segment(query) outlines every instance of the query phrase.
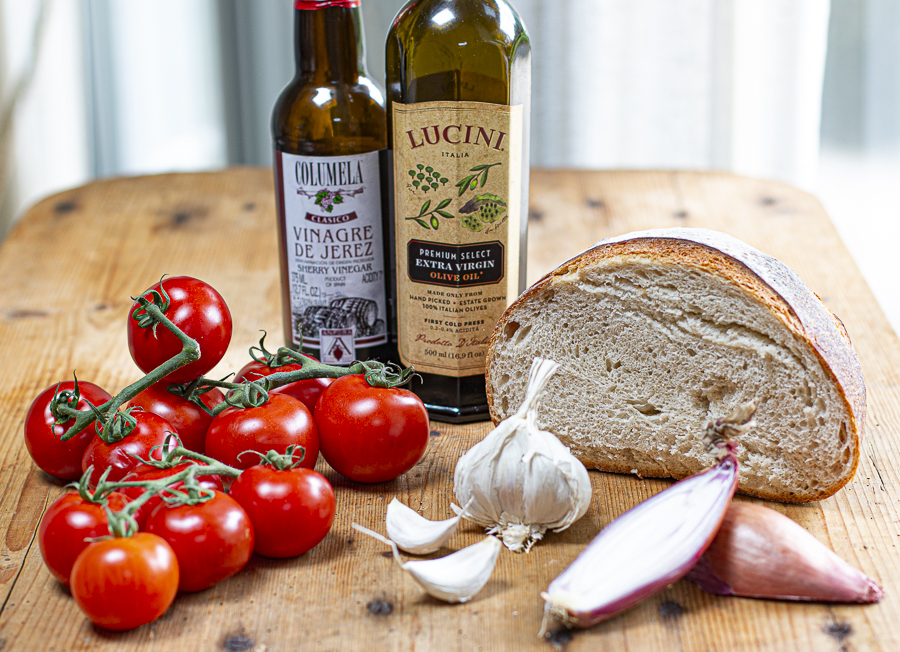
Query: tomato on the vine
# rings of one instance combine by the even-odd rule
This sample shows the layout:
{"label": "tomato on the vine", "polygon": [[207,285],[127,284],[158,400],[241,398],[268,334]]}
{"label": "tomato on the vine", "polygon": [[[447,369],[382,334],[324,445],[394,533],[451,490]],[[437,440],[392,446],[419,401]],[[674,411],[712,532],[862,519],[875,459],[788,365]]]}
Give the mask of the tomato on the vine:
{"label": "tomato on the vine", "polygon": [[263,454],[271,450],[284,454],[290,445],[302,446],[307,451],[302,466],[313,469],[318,458],[319,440],[316,425],[308,409],[297,399],[281,394],[271,394],[267,402],[259,407],[243,408],[228,408],[214,418],[207,432],[206,447],[207,455],[235,468],[246,469],[259,463],[259,457],[251,453],[238,456],[245,451],[256,451]]}
{"label": "tomato on the vine", "polygon": [[[74,392],[75,381],[65,381],[46,389],[33,400],[26,417],[24,430],[27,449],[35,463],[41,470],[55,477],[66,480],[77,480],[82,474],[81,461],[85,450],[95,436],[94,427],[90,426],[67,441],[60,441],[61,436],[74,424],[74,418],[61,425],[55,425],[55,418],[51,411],[51,403],[57,392]],[[81,410],[88,410],[88,401],[95,406],[101,405],[112,398],[105,390],[89,382],[78,381],[80,398],[74,408]]]}
{"label": "tomato on the vine", "polygon": [[297,556],[315,547],[328,533],[332,525],[335,513],[335,496],[331,484],[320,474],[310,469],[300,468],[280,470],[270,466],[258,465],[245,470],[232,485],[230,495],[245,509],[253,524],[256,539],[254,552],[268,557],[285,558]]}
{"label": "tomato on the vine", "polygon": [[412,392],[397,388],[379,388],[370,386],[363,375],[348,375],[336,380],[320,397],[314,417],[319,430],[321,451],[326,461],[339,473],[352,480],[369,483],[384,482],[398,477],[413,467],[424,454],[429,436],[429,419],[423,402]]}
{"label": "tomato on the vine", "polygon": [[[274,389],[269,393],[289,395],[299,400],[313,413],[320,394],[335,380],[331,378],[318,378],[294,382]],[[240,369],[233,382],[239,383],[246,379],[255,380],[277,373],[295,371],[302,369],[302,365],[295,363],[291,363],[274,368],[258,361],[252,361]]]}
{"label": "tomato on the vine", "polygon": [[179,566],[174,552],[167,542],[158,536],[146,533],[138,533],[131,537],[109,539],[95,542],[86,547],[77,558],[71,573],[71,592],[76,602],[92,622],[101,627],[117,631],[130,630],[155,620],[167,610],[174,600],[178,590],[179,578]]}
{"label": "tomato on the vine", "polygon": [[[109,535],[108,521],[102,505],[83,499],[78,492],[68,492],[52,503],[43,516],[38,532],[39,549],[46,566],[53,576],[65,585],[69,584],[72,568],[78,555],[90,544],[85,540]],[[113,511],[120,511],[129,500],[124,494],[113,492],[107,496],[109,508]]]}
{"label": "tomato on the vine", "polygon": [[[138,465],[121,480],[124,482],[148,482],[171,476],[181,472],[194,464],[190,462],[182,462],[170,468],[162,468],[142,463]],[[147,519],[157,506],[164,501],[162,495],[172,495],[162,491],[152,497],[138,509],[134,516],[140,530],[145,530]],[[221,477],[216,475],[201,475],[196,478],[200,487],[206,489],[224,491],[224,486]],[[124,487],[119,490],[133,501],[144,493],[144,489],[140,487]],[[184,486],[184,481],[178,481],[168,486],[170,489],[179,490]]]}
{"label": "tomato on the vine", "polygon": [[[177,432],[184,448],[203,454],[205,450],[205,438],[208,427],[213,417],[196,404],[168,391],[169,380],[164,380],[146,389],[128,402],[127,406],[139,406],[166,419]],[[200,399],[205,406],[211,409],[225,400],[223,393],[215,388],[200,395]]]}
{"label": "tomato on the vine", "polygon": [[90,488],[95,488],[102,474],[107,468],[111,468],[108,481],[119,481],[139,463],[135,456],[148,459],[162,460],[164,447],[166,452],[178,446],[175,438],[169,438],[166,443],[168,433],[175,433],[175,429],[162,417],[135,407],[130,413],[137,423],[132,432],[116,443],[107,443],[98,437],[94,438],[85,451],[82,461],[82,469],[85,473],[90,466],[94,467],[89,483]]}
{"label": "tomato on the vine", "polygon": [[242,507],[231,497],[217,490],[214,497],[195,505],[170,506],[164,503],[157,506],[146,522],[146,531],[164,538],[175,552],[181,571],[179,590],[191,592],[200,591],[210,587],[240,571],[250,559],[254,544],[254,529],[250,519]]}
{"label": "tomato on the vine", "polygon": [[[165,379],[168,383],[188,382],[212,369],[224,356],[232,335],[232,318],[229,310],[220,294],[208,284],[198,279],[182,276],[164,278],[140,295],[152,301],[154,291],[167,294],[170,304],[162,313],[187,335],[197,341],[200,347],[201,357],[169,374]],[[132,316],[141,306],[136,301],[129,313],[127,328],[129,349],[135,362],[140,369],[148,373],[181,352],[183,347],[177,337],[162,324],[158,324],[142,327]]]}

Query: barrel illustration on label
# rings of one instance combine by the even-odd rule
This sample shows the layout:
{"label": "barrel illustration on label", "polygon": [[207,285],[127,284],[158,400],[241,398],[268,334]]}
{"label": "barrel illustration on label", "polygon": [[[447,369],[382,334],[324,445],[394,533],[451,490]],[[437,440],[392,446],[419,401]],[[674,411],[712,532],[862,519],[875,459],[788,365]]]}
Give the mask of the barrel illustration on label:
{"label": "barrel illustration on label", "polygon": [[323,361],[333,364],[350,364],[356,357],[356,349],[373,347],[387,342],[387,308],[384,285],[385,276],[381,210],[380,170],[377,152],[344,157],[307,157],[278,152],[275,161],[281,165],[277,175],[284,185],[284,209],[287,232],[287,259],[290,278],[290,300],[293,336],[306,347],[318,350]]}

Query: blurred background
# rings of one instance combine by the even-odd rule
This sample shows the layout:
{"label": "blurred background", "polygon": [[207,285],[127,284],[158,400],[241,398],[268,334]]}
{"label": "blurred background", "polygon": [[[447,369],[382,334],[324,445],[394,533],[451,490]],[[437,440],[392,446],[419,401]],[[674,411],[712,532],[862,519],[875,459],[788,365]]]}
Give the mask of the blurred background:
{"label": "blurred background", "polygon": [[[530,29],[535,53],[532,164],[536,167],[717,169],[787,182],[819,196],[896,329],[900,332],[900,294],[893,246],[900,232],[900,4],[890,0],[512,0]],[[269,120],[272,103],[293,74],[292,0],[0,0],[0,239],[28,206],[47,195],[100,177],[214,169],[236,164],[271,165]],[[383,41],[393,18],[405,0],[362,0],[371,76],[384,79]]]}

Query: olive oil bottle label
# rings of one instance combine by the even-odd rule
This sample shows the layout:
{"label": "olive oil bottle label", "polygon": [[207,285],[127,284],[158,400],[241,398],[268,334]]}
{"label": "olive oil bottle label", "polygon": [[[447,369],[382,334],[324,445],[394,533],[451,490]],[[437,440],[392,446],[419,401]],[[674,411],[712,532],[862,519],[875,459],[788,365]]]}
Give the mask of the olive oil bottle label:
{"label": "olive oil bottle label", "polygon": [[423,372],[459,378],[484,373],[487,344],[497,320],[518,294],[521,207],[523,107],[471,102],[428,102],[412,104],[393,103],[393,126],[395,214],[398,297],[398,342],[401,361]]}
{"label": "olive oil bottle label", "polygon": [[319,349],[322,361],[331,364],[350,364],[356,357],[356,348],[380,345],[387,341],[387,307],[384,278],[385,271],[382,224],[381,178],[378,152],[338,157],[307,157],[276,151],[279,210],[284,217],[286,250],[289,278],[289,297],[295,341],[303,340],[304,346]]}

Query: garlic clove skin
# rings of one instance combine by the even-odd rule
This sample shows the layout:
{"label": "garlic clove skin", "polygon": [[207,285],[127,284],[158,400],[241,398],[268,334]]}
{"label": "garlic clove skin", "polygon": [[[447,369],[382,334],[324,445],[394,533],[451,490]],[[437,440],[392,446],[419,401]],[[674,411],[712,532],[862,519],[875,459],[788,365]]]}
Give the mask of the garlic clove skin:
{"label": "garlic clove skin", "polygon": [[382,535],[356,523],[351,523],[354,529],[391,546],[395,561],[420,584],[429,595],[452,604],[466,602],[472,599],[484,586],[490,578],[503,545],[494,537],[488,537],[478,543],[439,559],[402,562],[397,544]]}
{"label": "garlic clove skin", "polygon": [[412,554],[428,554],[439,550],[450,538],[455,532],[461,519],[459,515],[449,519],[440,521],[432,521],[425,518],[395,498],[388,505],[385,524],[388,536],[400,549]]}
{"label": "garlic clove skin", "polygon": [[846,562],[798,524],[775,510],[759,505],[734,502],[729,508],[719,532],[705,555],[687,577],[706,591],[719,595],[798,601],[813,601],[847,603],[875,603],[883,597],[883,590],[876,582]]}
{"label": "garlic clove skin", "polygon": [[472,599],[488,582],[496,564],[502,545],[498,539],[491,535],[480,542],[444,557],[432,560],[410,561],[400,564],[432,597],[451,603],[463,603]]}

